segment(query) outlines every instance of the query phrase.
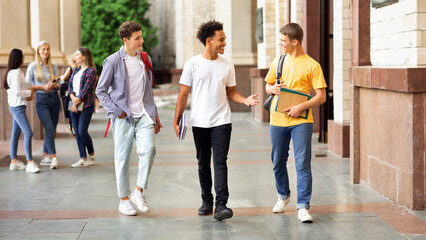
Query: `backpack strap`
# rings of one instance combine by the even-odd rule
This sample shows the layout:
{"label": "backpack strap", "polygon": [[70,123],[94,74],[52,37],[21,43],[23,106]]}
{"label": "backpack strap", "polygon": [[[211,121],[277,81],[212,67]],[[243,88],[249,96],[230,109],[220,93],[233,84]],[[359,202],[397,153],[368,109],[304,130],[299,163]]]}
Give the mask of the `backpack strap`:
{"label": "backpack strap", "polygon": [[143,62],[144,63],[146,72],[149,73],[149,70],[151,70],[152,77],[153,79],[152,83],[152,87],[155,87],[155,79],[152,65],[149,60],[149,56],[148,56],[147,52],[140,52],[141,57]]}
{"label": "backpack strap", "polygon": [[280,84],[280,79],[282,75],[282,73],[283,63],[287,55],[288,54],[284,54],[282,55],[281,55],[278,63],[277,68],[276,83],[279,84]]}
{"label": "backpack strap", "polygon": [[105,133],[104,132],[104,137],[107,137],[108,132],[111,124],[111,120],[109,117],[108,121]]}

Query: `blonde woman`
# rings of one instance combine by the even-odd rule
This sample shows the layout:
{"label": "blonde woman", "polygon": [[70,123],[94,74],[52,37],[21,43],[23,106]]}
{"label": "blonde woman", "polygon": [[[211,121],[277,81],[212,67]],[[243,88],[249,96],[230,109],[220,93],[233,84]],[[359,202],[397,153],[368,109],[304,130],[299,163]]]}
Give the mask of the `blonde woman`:
{"label": "blonde woman", "polygon": [[42,41],[37,45],[36,57],[36,61],[29,64],[26,74],[26,82],[32,82],[33,88],[36,92],[36,110],[40,120],[45,130],[45,137],[43,147],[43,158],[40,165],[50,165],[50,169],[56,169],[58,166],[58,160],[56,157],[56,152],[54,135],[58,122],[61,105],[58,92],[57,91],[60,87],[55,77],[59,75],[57,66],[51,63],[50,44],[46,41]]}

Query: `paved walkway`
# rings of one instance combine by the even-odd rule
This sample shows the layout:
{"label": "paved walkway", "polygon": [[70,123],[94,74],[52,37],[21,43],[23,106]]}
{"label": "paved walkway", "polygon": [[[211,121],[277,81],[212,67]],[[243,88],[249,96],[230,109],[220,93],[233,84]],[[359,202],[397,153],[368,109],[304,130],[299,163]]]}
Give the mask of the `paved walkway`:
{"label": "paved walkway", "polygon": [[[297,220],[295,174],[293,157],[288,163],[293,196],[284,214],[272,214],[272,207],[277,200],[270,156],[269,126],[252,121],[249,113],[234,113],[231,148],[228,161],[230,197],[228,206],[234,209],[234,218],[221,222],[214,220],[212,216],[199,217],[196,212],[201,203],[194,146],[190,128],[186,140],[178,141],[173,132],[172,125],[173,113],[172,104],[161,103],[160,115],[164,128],[156,137],[157,154],[146,193],[147,199],[152,209],[150,213],[131,217],[122,216],[117,210],[118,204],[113,163],[113,141],[110,133],[107,138],[103,137],[107,120],[104,113],[95,114],[90,127],[97,157],[95,167],[72,169],[69,165],[79,159],[76,141],[63,124],[59,126],[56,142],[60,166],[56,171],[42,165],[40,174],[29,174],[24,171],[8,171],[9,157],[4,155],[8,148],[8,142],[1,142],[0,181],[0,239],[79,239],[263,239],[405,239],[426,239],[426,211],[413,212],[386,199],[363,183],[355,185],[349,182],[349,159],[342,159],[327,150],[327,145],[316,143],[316,135],[313,139],[314,147],[312,167],[314,180],[311,213],[315,221],[311,224],[302,224]],[[135,183],[137,170],[137,155],[133,152],[130,173],[132,187]],[[34,141],[35,160],[39,163],[41,156],[41,141]],[[23,146],[21,141],[19,153],[23,159]]]}

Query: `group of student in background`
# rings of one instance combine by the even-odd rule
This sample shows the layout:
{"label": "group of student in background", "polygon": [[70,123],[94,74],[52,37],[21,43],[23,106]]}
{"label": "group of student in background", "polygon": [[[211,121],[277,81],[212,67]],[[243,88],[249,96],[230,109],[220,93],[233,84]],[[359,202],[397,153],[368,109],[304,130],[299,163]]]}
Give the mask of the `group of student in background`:
{"label": "group of student in background", "polygon": [[[29,64],[25,75],[20,68],[24,62],[23,52],[19,49],[12,49],[9,56],[6,74],[4,81],[4,86],[7,90],[9,110],[13,118],[13,124],[10,142],[10,155],[11,159],[10,170],[25,170],[30,173],[39,173],[41,168],[33,161],[32,150],[32,141],[33,133],[26,114],[27,103],[35,98],[37,114],[44,129],[44,138],[42,159],[39,164],[49,166],[53,169],[58,168],[59,161],[56,155],[55,134],[61,108],[59,90],[62,97],[63,109],[66,116],[70,118],[70,126],[76,138],[80,155],[80,159],[70,166],[75,167],[80,167],[94,165],[95,155],[92,140],[88,132],[90,122],[94,109],[95,102],[93,94],[96,82],[96,70],[90,50],[84,47],[78,49],[69,59],[70,66],[63,75],[59,76],[57,65],[51,63],[50,43],[42,40],[37,47],[35,61]],[[24,136],[24,145],[27,164],[17,159],[17,153],[19,138],[22,132]]]}

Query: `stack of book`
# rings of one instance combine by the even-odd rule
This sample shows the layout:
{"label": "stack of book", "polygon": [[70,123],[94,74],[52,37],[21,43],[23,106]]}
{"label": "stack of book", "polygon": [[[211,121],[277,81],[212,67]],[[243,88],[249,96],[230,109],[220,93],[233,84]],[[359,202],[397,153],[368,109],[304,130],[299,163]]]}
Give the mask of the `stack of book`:
{"label": "stack of book", "polygon": [[[311,95],[298,91],[287,88],[281,87],[279,97],[278,95],[278,100],[275,111],[284,113],[288,113],[285,110],[291,107],[307,101],[311,99]],[[309,115],[309,109],[302,111],[299,116],[301,118],[307,119]]]}

